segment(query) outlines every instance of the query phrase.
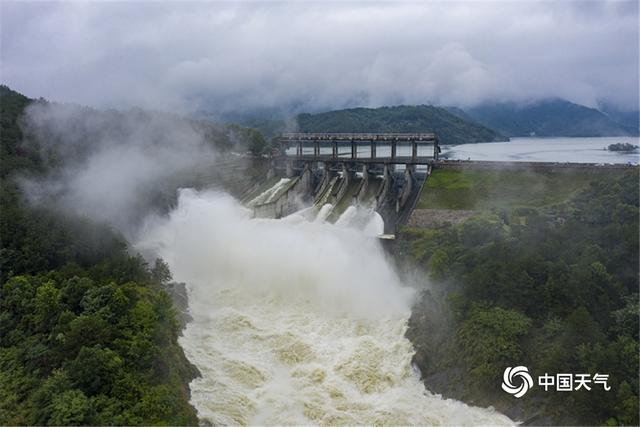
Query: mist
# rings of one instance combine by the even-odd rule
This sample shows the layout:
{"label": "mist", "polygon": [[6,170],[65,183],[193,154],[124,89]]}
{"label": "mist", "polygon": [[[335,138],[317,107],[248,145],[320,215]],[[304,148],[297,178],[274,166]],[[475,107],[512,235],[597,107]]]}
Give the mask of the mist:
{"label": "mist", "polygon": [[203,127],[174,115],[133,110],[124,112],[112,111],[99,111],[79,106],[36,102],[28,107],[21,124],[26,143],[36,147],[50,167],[44,176],[21,177],[19,181],[30,202],[56,210],[88,217],[94,220],[108,223],[129,237],[151,212],[162,210],[175,196],[175,188],[191,181],[195,170],[212,165],[217,157],[214,142]]}
{"label": "mist", "polygon": [[[358,230],[329,224],[322,221],[308,221],[303,215],[295,214],[281,220],[252,218],[252,212],[226,193],[182,189],[179,195],[177,207],[169,215],[149,218],[140,233],[136,248],[144,253],[157,254],[168,262],[176,279],[192,285],[195,293],[194,304],[206,304],[211,292],[227,287],[240,288],[257,303],[265,299],[265,295],[274,295],[301,304],[308,304],[311,299],[318,310],[330,314],[370,318],[393,315],[408,315],[413,294],[409,288],[398,288],[399,279],[388,263],[376,238],[367,236]],[[361,261],[363,256],[372,257],[374,261],[365,265]]]}

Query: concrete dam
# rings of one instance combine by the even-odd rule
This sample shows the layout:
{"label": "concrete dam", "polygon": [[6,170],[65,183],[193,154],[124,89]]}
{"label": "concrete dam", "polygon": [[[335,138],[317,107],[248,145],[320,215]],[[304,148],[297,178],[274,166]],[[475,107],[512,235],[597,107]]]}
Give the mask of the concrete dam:
{"label": "concrete dam", "polygon": [[365,221],[375,211],[383,221],[383,234],[388,237],[394,235],[399,227],[406,223],[417,201],[439,153],[438,139],[435,134],[411,134],[401,133],[387,134],[337,133],[291,133],[280,136],[280,149],[271,157],[266,179],[243,194],[242,201],[254,211],[255,218],[281,218],[305,208],[319,217],[332,223],[348,220],[352,224]]}

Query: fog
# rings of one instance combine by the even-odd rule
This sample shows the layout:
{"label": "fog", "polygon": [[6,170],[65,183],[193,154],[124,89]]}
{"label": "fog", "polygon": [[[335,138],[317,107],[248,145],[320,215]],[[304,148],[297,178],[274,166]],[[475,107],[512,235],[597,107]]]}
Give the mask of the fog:
{"label": "fog", "polygon": [[555,96],[593,107],[604,100],[624,109],[638,109],[638,1],[600,1],[334,2],[209,2],[152,3],[124,2],[79,3],[2,2],[2,81],[30,96],[104,106],[132,106],[190,113],[224,114],[229,112],[264,111],[272,112],[309,111],[350,106],[375,106],[406,103],[468,106],[487,101],[524,101]]}
{"label": "fog", "polygon": [[203,129],[193,123],[172,115],[139,111],[98,111],[73,105],[33,103],[20,120],[26,143],[36,145],[49,164],[62,166],[52,168],[49,174],[35,178],[23,176],[20,181],[27,197],[34,203],[108,223],[127,235],[131,235],[141,223],[142,219],[175,197],[176,186],[189,180],[197,168],[215,163],[216,153],[211,140],[207,140]]}

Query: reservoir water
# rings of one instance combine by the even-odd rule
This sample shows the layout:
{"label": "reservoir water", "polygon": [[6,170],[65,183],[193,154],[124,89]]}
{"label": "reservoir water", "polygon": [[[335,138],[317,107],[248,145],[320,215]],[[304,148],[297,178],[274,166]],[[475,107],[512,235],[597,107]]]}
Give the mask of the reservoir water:
{"label": "reservoir water", "polygon": [[472,407],[458,401],[443,398],[428,391],[411,365],[414,349],[404,336],[415,291],[403,285],[385,257],[377,239],[360,230],[343,226],[348,218],[335,225],[323,221],[321,216],[309,219],[307,214],[295,214],[279,220],[253,219],[250,211],[226,194],[181,190],[177,207],[170,215],[150,222],[137,247],[161,255],[169,264],[175,279],[187,283],[192,321],[188,324],[180,341],[189,360],[197,366],[203,376],[191,382],[191,400],[203,422],[218,425],[514,425],[513,421],[492,409]]}
{"label": "reservoir water", "polygon": [[[627,163],[638,164],[640,160],[640,151],[630,152],[616,152],[605,150],[610,144],[621,143],[629,143],[640,147],[640,137],[577,137],[573,138],[563,137],[544,138],[528,137],[526,138],[512,138],[507,142],[480,143],[453,145],[442,145],[442,157],[457,160],[528,162],[559,162],[582,163]],[[381,157],[390,155],[391,150],[388,144],[378,143],[377,156]],[[358,147],[358,157],[366,158],[370,156],[370,145],[361,143]],[[407,144],[397,146],[397,156],[411,156],[411,147]],[[430,146],[418,147],[418,156],[431,156],[433,151]],[[350,156],[350,146],[344,145],[337,148],[340,156]],[[331,154],[331,146],[325,145],[320,148],[321,154]],[[304,147],[303,154],[313,154],[313,146]],[[296,147],[290,147],[286,152],[293,156],[296,152]]]}
{"label": "reservoir water", "polygon": [[635,145],[640,145],[640,139],[636,137],[602,137],[580,138],[540,138],[529,137],[525,138],[513,138],[508,142],[482,143],[451,146],[442,146],[442,156],[450,159],[488,161],[554,162],[587,163],[627,163],[638,164],[640,160],[640,151],[630,152],[616,152],[605,150],[610,144],[621,143],[629,143]]}

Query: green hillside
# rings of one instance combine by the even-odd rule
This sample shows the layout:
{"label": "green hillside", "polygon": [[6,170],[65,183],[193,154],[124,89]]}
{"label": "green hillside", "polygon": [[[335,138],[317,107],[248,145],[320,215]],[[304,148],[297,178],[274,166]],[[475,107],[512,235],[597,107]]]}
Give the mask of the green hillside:
{"label": "green hillside", "polygon": [[360,108],[333,111],[316,114],[301,114],[296,117],[299,131],[304,132],[433,132],[437,133],[442,144],[456,144],[501,141],[508,140],[504,136],[488,128],[478,124],[466,121],[452,114],[443,108],[422,105],[420,106],[407,106],[383,107],[374,109]]}
{"label": "green hillside", "polygon": [[[639,167],[611,169],[601,168],[534,169],[522,167],[493,169],[469,168],[457,170],[436,168],[425,184],[417,210],[426,226],[416,224],[404,229],[398,240],[398,259],[424,271],[428,285],[414,305],[407,334],[416,351],[414,359],[430,391],[480,406],[490,406],[525,425],[638,425],[638,349],[639,187]],[[605,373],[609,375],[609,392],[600,387],[570,392],[532,388],[519,404],[499,386],[506,366],[527,366],[533,378],[546,372]]]}
{"label": "green hillside", "polygon": [[33,141],[25,141],[20,121],[25,109],[33,103],[47,101],[30,99],[4,86],[0,86],[0,206],[0,425],[194,425],[198,422],[195,410],[189,403],[188,382],[199,374],[187,360],[177,342],[179,331],[174,309],[165,287],[171,276],[164,262],[158,259],[152,267],[131,250],[124,238],[107,226],[70,213],[62,213],[27,203],[15,176],[43,176],[56,170],[66,158],[53,163]]}

